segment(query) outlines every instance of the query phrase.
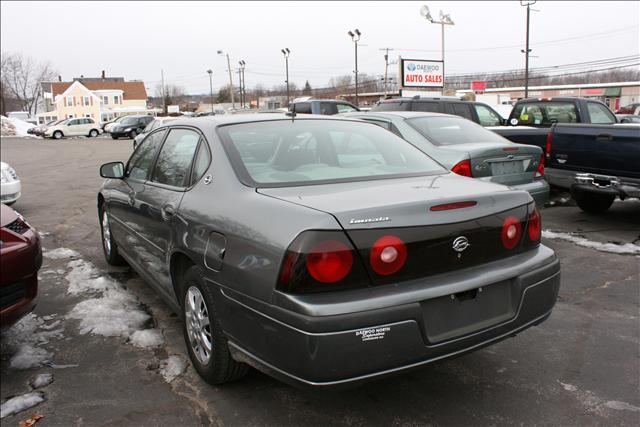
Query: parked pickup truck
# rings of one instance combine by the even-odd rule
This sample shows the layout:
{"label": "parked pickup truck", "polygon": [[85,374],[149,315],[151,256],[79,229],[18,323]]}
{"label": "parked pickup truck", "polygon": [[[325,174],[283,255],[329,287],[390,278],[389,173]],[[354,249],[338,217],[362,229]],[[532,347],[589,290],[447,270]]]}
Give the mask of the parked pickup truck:
{"label": "parked pickup truck", "polygon": [[515,104],[507,121],[508,126],[502,127],[493,127],[489,129],[514,142],[538,146],[545,150],[547,135],[551,126],[555,124],[574,123],[609,125],[617,123],[616,117],[606,105],[600,101],[577,97],[555,97],[551,98],[529,98],[519,101]]}
{"label": "parked pickup truck", "polygon": [[599,213],[606,211],[612,204],[616,196],[622,199],[629,197],[640,197],[640,125],[630,124],[607,125],[589,124],[556,124],[551,127],[546,143],[546,179],[552,185],[570,190],[579,207],[586,212]]}

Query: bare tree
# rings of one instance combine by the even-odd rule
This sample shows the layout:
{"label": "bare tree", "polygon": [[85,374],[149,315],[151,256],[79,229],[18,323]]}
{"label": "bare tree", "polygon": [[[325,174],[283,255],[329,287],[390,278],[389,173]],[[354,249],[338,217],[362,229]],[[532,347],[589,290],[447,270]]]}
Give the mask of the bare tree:
{"label": "bare tree", "polygon": [[56,73],[53,71],[49,62],[36,62],[30,57],[23,56],[22,54],[8,54],[2,53],[2,78],[1,76],[3,94],[3,98],[8,95],[15,98],[21,110],[28,113],[31,116],[37,114],[38,107],[43,95],[41,85],[42,81],[48,81],[52,80]]}
{"label": "bare tree", "polygon": [[164,84],[164,96],[162,93],[162,85],[159,83],[155,86],[154,91],[156,95],[162,101],[163,97],[165,106],[171,105],[180,104],[185,101],[185,96],[186,91],[182,86],[171,84]]}

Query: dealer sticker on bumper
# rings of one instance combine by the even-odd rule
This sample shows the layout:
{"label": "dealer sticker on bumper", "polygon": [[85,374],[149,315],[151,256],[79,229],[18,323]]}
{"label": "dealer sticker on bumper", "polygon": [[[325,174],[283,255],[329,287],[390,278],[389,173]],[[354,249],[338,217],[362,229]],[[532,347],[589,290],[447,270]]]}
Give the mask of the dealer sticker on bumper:
{"label": "dealer sticker on bumper", "polygon": [[361,337],[362,341],[380,340],[384,339],[386,332],[390,332],[390,327],[381,327],[377,328],[374,328],[359,330],[355,332],[355,335]]}

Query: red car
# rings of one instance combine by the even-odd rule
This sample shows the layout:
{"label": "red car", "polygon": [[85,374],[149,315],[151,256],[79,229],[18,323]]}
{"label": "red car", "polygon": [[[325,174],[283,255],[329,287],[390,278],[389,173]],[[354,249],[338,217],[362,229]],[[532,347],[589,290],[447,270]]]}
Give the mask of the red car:
{"label": "red car", "polygon": [[0,330],[4,331],[35,308],[35,300],[37,293],[38,282],[37,273],[42,263],[42,254],[39,234],[19,214],[4,204],[0,204]]}

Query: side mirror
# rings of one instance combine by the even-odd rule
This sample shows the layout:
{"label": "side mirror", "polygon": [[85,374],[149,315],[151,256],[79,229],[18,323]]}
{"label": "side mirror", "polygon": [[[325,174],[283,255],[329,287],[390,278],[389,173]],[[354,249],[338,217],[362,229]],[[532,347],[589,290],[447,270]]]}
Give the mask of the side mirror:
{"label": "side mirror", "polygon": [[103,178],[122,179],[124,176],[124,164],[121,162],[112,162],[103,164],[100,168],[100,176]]}

